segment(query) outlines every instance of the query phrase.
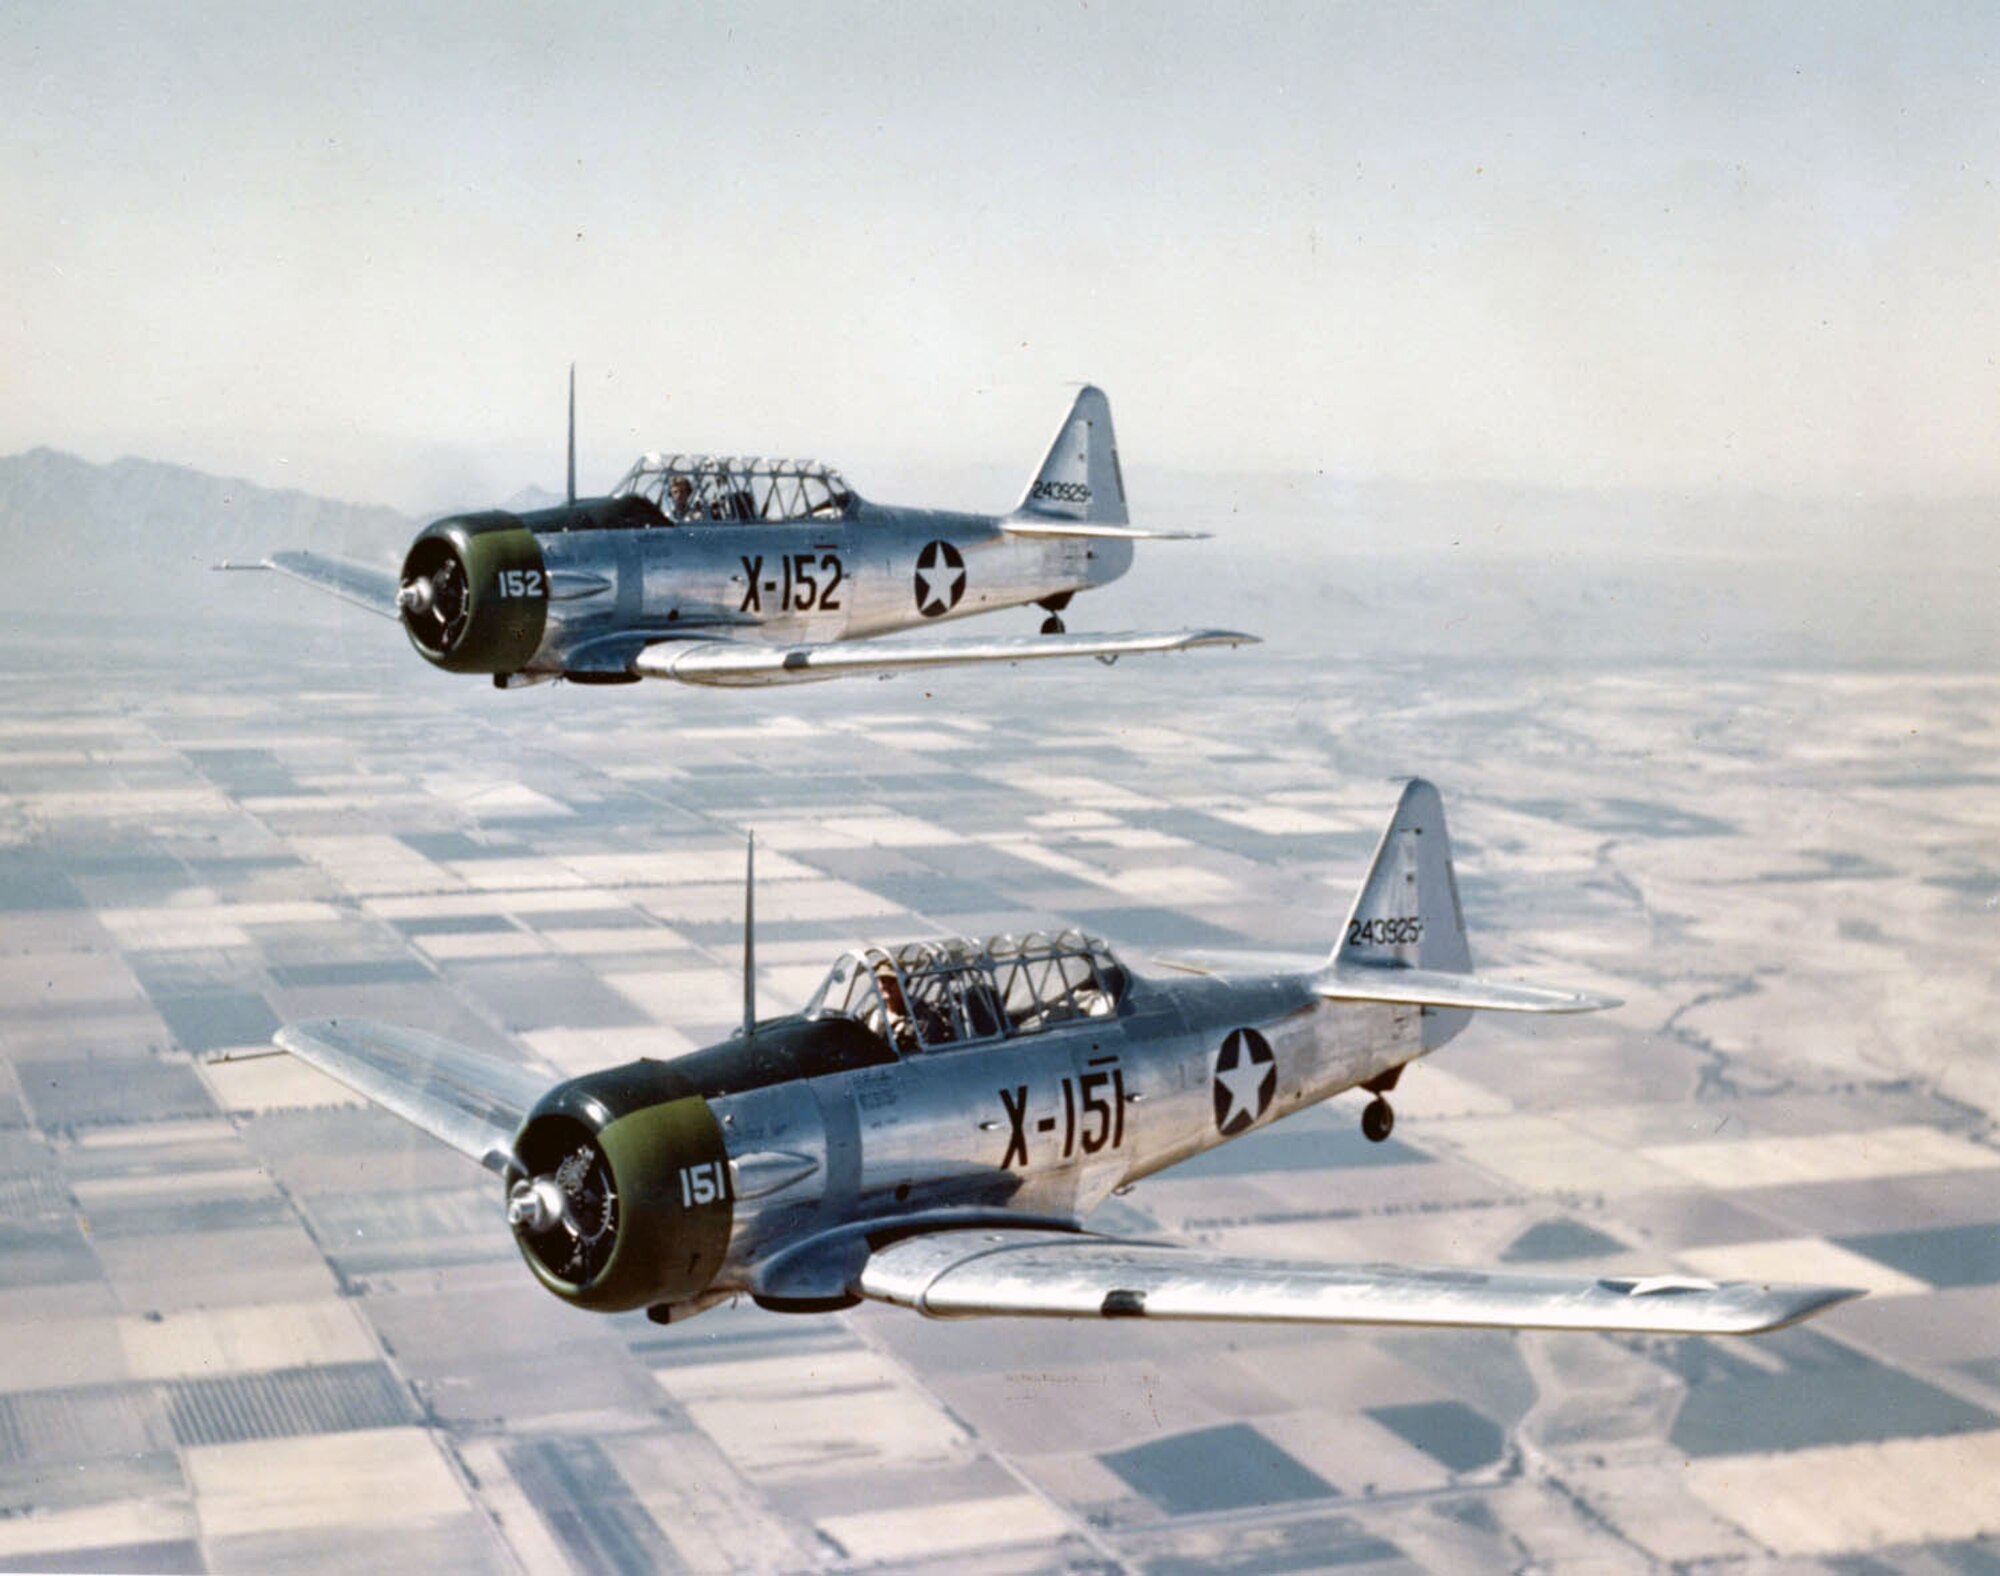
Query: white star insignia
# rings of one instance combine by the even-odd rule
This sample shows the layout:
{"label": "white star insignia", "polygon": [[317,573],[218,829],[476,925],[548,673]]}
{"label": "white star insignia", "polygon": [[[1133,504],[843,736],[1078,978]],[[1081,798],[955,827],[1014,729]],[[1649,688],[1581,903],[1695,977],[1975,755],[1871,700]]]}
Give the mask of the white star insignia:
{"label": "white star insignia", "polygon": [[931,543],[919,558],[916,568],[916,585],[919,610],[927,615],[949,611],[956,603],[962,593],[965,582],[965,571],[962,565],[952,565],[949,548],[940,543]]}
{"label": "white star insignia", "polygon": [[1266,1039],[1254,1029],[1241,1029],[1230,1032],[1218,1051],[1213,1072],[1213,1093],[1216,1127],[1226,1137],[1245,1131],[1265,1114],[1276,1091],[1277,1075],[1276,1059]]}
{"label": "white star insignia", "polygon": [[1272,1063],[1252,1061],[1246,1050],[1233,1069],[1216,1071],[1215,1080],[1229,1095],[1229,1106],[1218,1124],[1226,1128],[1243,1115],[1254,1121],[1260,1110],[1260,1088],[1273,1071]]}

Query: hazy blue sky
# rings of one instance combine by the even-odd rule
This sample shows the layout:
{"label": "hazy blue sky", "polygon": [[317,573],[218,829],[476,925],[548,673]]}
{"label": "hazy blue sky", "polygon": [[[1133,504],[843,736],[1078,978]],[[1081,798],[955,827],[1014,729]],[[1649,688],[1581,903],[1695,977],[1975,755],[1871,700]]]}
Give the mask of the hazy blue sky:
{"label": "hazy blue sky", "polygon": [[1030,461],[1074,378],[1111,391],[1130,473],[1158,465],[1314,468],[1342,474],[1952,492],[2000,487],[1999,7],[1871,6],[944,6],[109,6],[13,0],[0,15],[0,451],[46,442],[102,458],[129,451],[405,506],[559,475],[561,376],[582,364],[585,482],[606,485],[638,448],[691,446],[819,452],[891,497],[897,459]]}

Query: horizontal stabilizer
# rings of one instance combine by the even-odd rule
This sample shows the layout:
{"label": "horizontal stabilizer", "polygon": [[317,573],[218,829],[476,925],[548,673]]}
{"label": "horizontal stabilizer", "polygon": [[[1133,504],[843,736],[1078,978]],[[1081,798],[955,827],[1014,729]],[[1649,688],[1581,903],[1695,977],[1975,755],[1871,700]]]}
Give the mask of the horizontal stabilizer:
{"label": "horizontal stabilizer", "polygon": [[1220,977],[1283,974],[1309,975],[1318,973],[1324,966],[1323,956],[1251,949],[1203,949],[1154,954],[1153,961],[1166,968],[1191,975]]}
{"label": "horizontal stabilizer", "polygon": [[1082,1317],[1591,1330],[1707,1335],[1748,1334],[1782,1328],[1860,1294],[1848,1288],[1711,1281],[1688,1276],[1555,1276],[1386,1265],[1341,1265],[1229,1257],[1169,1246],[1059,1231],[981,1228],[944,1230],[901,1238],[869,1253],[852,1289],[861,1295],[937,1317],[1007,1316]]}
{"label": "horizontal stabilizer", "polygon": [[273,1038],[280,1047],[488,1168],[504,1174],[512,1162],[512,1143],[528,1111],[558,1079],[499,1056],[477,1051],[424,1032],[358,1018],[333,1018],[286,1024]]}
{"label": "horizontal stabilizer", "polygon": [[1439,1008],[1540,1013],[1569,1013],[1600,1010],[1620,1005],[1618,999],[1600,995],[1487,980],[1473,975],[1431,970],[1344,964],[1337,964],[1320,972],[1313,982],[1316,993],[1326,1000],[1389,1003]]}
{"label": "horizontal stabilizer", "polygon": [[1162,530],[1083,523],[1072,523],[1016,517],[1001,522],[1002,528],[1008,535],[1025,538],[1073,538],[1133,541],[1150,540],[1207,540],[1212,536],[1210,532]]}
{"label": "horizontal stabilizer", "polygon": [[273,571],[331,594],[390,620],[400,618],[397,600],[399,585],[397,574],[386,567],[366,565],[308,551],[287,550],[254,562],[225,560],[213,566],[220,571]]}
{"label": "horizontal stabilizer", "polygon": [[710,686],[755,686],[818,681],[846,676],[961,666],[1094,656],[1109,661],[1127,655],[1256,644],[1257,637],[1227,630],[1186,630],[1161,633],[1062,634],[947,641],[860,641],[782,647],[723,640],[663,641],[650,646],[632,661],[631,670],[639,675]]}

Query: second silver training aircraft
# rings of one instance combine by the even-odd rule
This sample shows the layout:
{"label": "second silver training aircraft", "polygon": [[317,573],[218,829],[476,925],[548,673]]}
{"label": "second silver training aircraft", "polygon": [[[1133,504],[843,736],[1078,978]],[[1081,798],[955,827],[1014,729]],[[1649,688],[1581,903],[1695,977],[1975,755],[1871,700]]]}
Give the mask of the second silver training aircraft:
{"label": "second silver training aircraft", "polygon": [[[398,573],[299,549],[218,567],[275,570],[401,622],[418,654],[448,672],[489,675],[509,689],[558,679],[611,685],[650,677],[711,686],[775,685],[858,674],[1059,657],[1100,657],[1254,643],[1253,637],[1227,630],[1069,634],[1060,616],[1076,593],[1112,582],[1129,568],[1136,540],[1200,535],[1130,527],[1107,397],[1093,386],[1081,389],[1015,510],[999,517],[882,505],[860,498],[835,470],[816,462],[686,454],[642,456],[608,497],[575,498],[575,408],[572,376],[567,503],[519,513],[495,510],[444,517],[416,536]],[[875,642],[877,637],[1030,603],[1047,611],[1039,636]]]}
{"label": "second silver training aircraft", "polygon": [[773,1310],[820,1312],[871,1298],[937,1317],[992,1315],[1520,1327],[1738,1334],[1783,1327],[1855,1294],[1841,1288],[1717,1282],[1681,1275],[1583,1277],[1255,1259],[1097,1234],[1084,1221],[1115,1191],[1352,1087],[1375,1092],[1362,1120],[1370,1139],[1389,1136],[1388,1092],[1408,1065],[1454,1038],[1475,1010],[1563,1013],[1614,1005],[1590,996],[1474,976],[1438,793],[1421,780],[1406,788],[1331,956],[1323,960],[1181,958],[1181,980],[1142,978],[1080,932],[915,943],[844,955],[801,1014],[757,1020],[747,904],[745,1022],[735,1038],[672,1060],[645,1059],[564,1081],[410,1030],[345,1017],[285,1026],[277,1043],[502,1176],[508,1220],[530,1272],[569,1304],[675,1321],[742,1294]]}

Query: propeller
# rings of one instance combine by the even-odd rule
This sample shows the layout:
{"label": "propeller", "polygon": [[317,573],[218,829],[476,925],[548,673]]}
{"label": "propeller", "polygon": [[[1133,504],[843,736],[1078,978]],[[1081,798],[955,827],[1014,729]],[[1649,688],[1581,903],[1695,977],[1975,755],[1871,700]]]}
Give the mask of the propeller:
{"label": "propeller", "polygon": [[450,651],[464,631],[470,612],[469,589],[465,569],[457,553],[446,547],[442,553],[434,553],[429,573],[413,573],[400,584],[396,604],[411,632],[430,650]]}
{"label": "propeller", "polygon": [[508,1222],[527,1237],[531,1249],[550,1272],[575,1286],[588,1285],[605,1269],[617,1240],[619,1198],[608,1162],[595,1142],[585,1141],[566,1153],[549,1173],[515,1181],[508,1200]]}

